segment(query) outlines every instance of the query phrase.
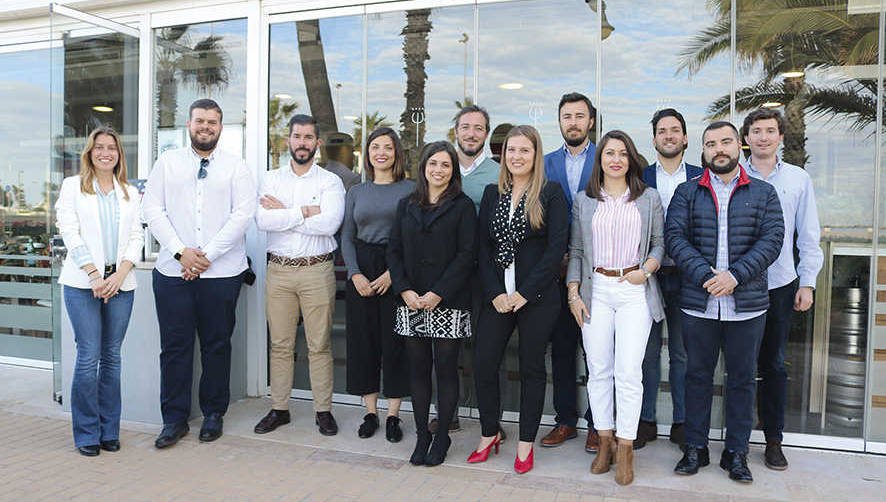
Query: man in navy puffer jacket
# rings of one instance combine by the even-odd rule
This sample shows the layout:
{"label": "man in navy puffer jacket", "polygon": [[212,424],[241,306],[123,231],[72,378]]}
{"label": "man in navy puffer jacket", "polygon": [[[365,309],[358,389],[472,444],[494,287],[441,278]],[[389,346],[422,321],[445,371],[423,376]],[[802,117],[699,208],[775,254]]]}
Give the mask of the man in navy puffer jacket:
{"label": "man in navy puffer jacket", "polygon": [[757,359],[769,304],[767,269],[778,257],[784,236],[784,225],[780,203],[775,189],[768,183],[749,177],[739,163],[741,145],[737,129],[730,122],[714,122],[704,130],[702,163],[706,169],[700,177],[683,183],[677,188],[668,210],[665,237],[667,251],[680,270],[684,336],[687,352],[686,397],[686,451],[674,470],[679,474],[695,474],[699,468],[709,464],[708,439],[714,370],[722,346],[727,374],[725,400],[726,444],[719,464],[733,480],[749,483],[753,479],[747,464],[748,443],[752,424]]}

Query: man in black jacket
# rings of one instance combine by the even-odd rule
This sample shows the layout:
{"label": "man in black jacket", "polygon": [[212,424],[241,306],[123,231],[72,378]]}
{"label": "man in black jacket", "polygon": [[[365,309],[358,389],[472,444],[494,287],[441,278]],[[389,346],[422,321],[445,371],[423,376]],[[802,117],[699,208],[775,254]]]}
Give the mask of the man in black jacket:
{"label": "man in black jacket", "polygon": [[674,470],[679,474],[690,475],[709,463],[708,439],[714,370],[722,346],[728,376],[725,392],[726,443],[719,464],[733,480],[748,483],[754,480],[747,465],[748,443],[753,420],[753,408],[757,359],[769,304],[767,269],[779,255],[784,233],[784,225],[781,208],[775,189],[767,183],[749,177],[739,163],[741,143],[737,129],[730,122],[713,122],[703,132],[703,175],[679,185],[668,209],[665,237],[667,252],[679,267],[682,281],[680,304],[688,358],[686,380],[686,451]]}

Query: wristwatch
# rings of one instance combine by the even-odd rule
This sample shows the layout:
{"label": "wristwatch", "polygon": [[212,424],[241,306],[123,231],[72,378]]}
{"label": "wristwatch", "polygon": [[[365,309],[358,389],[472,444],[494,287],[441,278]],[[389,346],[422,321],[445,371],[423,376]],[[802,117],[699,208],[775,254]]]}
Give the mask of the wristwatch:
{"label": "wristwatch", "polygon": [[643,272],[646,279],[649,279],[651,276],[653,274],[643,267],[641,267],[641,269]]}
{"label": "wristwatch", "polygon": [[180,250],[179,252],[177,252],[173,255],[175,260],[180,261],[182,257],[182,254]]}

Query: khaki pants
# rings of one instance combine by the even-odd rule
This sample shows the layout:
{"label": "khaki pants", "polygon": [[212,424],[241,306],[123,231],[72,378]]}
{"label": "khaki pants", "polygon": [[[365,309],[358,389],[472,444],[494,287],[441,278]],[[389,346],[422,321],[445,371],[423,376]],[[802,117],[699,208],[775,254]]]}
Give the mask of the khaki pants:
{"label": "khaki pants", "polygon": [[294,359],[293,354],[300,312],[303,316],[308,351],[309,373],[315,411],[330,411],[333,388],[333,361],[330,336],[335,297],[335,281],[332,260],[323,263],[302,267],[289,267],[269,262],[266,284],[266,308],[271,340],[270,369],[272,408],[276,410],[287,410],[293,381]]}

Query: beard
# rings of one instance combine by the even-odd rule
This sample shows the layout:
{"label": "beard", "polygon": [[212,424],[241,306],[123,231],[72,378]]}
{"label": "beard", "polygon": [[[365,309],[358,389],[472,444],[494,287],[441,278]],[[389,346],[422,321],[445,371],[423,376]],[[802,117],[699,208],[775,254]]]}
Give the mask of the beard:
{"label": "beard", "polygon": [[658,153],[663,157],[669,159],[675,158],[679,156],[683,153],[684,149],[682,145],[674,147],[674,150],[670,151],[656,145],[655,148]]}
{"label": "beard", "polygon": [[[310,150],[301,146],[300,148],[292,149],[290,147],[290,154],[291,158],[295,163],[303,166],[312,163],[316,153],[316,148]],[[307,160],[301,161],[296,155],[296,153],[301,151],[308,152]]]}
{"label": "beard", "polygon": [[484,143],[480,143],[477,147],[472,150],[467,148],[462,142],[461,140],[457,140],[457,144],[459,149],[462,153],[468,157],[474,157],[482,151],[484,147]]}
{"label": "beard", "polygon": [[589,134],[589,130],[583,135],[580,134],[577,138],[570,138],[567,134],[575,129],[571,129],[566,131],[561,130],[561,134],[566,144],[571,147],[576,147],[580,145],[588,138]]}
{"label": "beard", "polygon": [[739,156],[732,157],[726,156],[730,159],[729,163],[721,167],[714,164],[712,158],[712,162],[707,160],[706,156],[702,155],[702,161],[703,167],[711,170],[715,174],[725,174],[731,172],[738,165],[739,161]]}
{"label": "beard", "polygon": [[214,150],[220,138],[220,135],[218,135],[205,142],[198,140],[196,134],[192,133],[189,133],[191,143],[194,148],[200,151],[208,152]]}

